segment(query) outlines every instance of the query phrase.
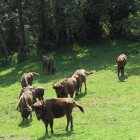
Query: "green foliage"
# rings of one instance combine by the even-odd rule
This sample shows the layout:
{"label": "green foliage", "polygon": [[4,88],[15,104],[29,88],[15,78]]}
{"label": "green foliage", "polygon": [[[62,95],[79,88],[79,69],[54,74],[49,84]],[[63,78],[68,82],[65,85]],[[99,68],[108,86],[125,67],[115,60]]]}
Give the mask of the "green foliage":
{"label": "green foliage", "polygon": [[122,33],[130,36],[138,36],[139,38],[140,34],[140,29],[139,31],[140,27],[139,25],[140,19],[140,13],[138,11],[134,14],[130,13],[130,14],[127,19],[123,19],[121,25],[125,26],[124,27],[124,33]]}
{"label": "green foliage", "polygon": [[18,54],[13,54],[15,55],[10,55],[5,58],[1,58],[0,60],[0,64],[1,66],[8,65],[13,65],[17,64],[18,58]]}
{"label": "green foliage", "polygon": [[[107,1],[99,0],[83,0],[85,1],[77,0],[69,1],[59,0],[48,0],[34,1],[36,0],[28,1],[16,1],[18,0],[8,1],[2,0],[0,6],[1,11],[0,12],[0,57],[7,57],[6,55],[17,53],[21,52],[18,56],[19,61],[26,60],[30,58],[30,51],[34,51],[39,53],[44,52],[48,52],[53,50],[57,48],[61,50],[62,46],[68,46],[72,44],[81,43],[85,43],[89,41],[96,41],[102,38],[105,39],[115,39],[124,36],[128,38],[128,40],[139,40],[139,22],[140,16],[139,9],[140,5],[139,0],[128,0],[130,1],[122,0],[124,1],[118,0],[117,2],[114,0],[105,0]],[[5,63],[3,59],[2,61]]]}
{"label": "green foliage", "polygon": [[[107,43],[93,43],[82,45],[83,46],[77,45],[71,46],[72,50],[70,52],[58,51],[50,53],[49,54],[54,60],[54,64],[56,67],[56,71],[55,75],[48,75],[42,71],[42,59],[39,55],[35,60],[31,60],[12,66],[8,66],[0,67],[0,89],[1,93],[0,104],[0,122],[1,126],[0,137],[3,139],[30,139],[34,140],[38,139],[42,140],[47,139],[51,139],[56,140],[61,139],[65,140],[70,139],[80,140],[82,139],[86,140],[93,139],[111,139],[115,140],[122,139],[139,139],[140,135],[139,133],[140,129],[139,125],[140,119],[139,115],[140,109],[140,103],[139,105],[140,95],[139,93],[140,89],[140,75],[139,77],[140,69],[140,54],[134,54],[132,53],[127,55],[128,59],[125,69],[125,77],[117,77],[117,66],[115,61],[119,54],[135,49],[140,52],[139,43],[129,43],[126,41],[112,41]],[[65,131],[66,121],[66,117],[54,119],[54,134],[51,135],[50,127],[48,125],[49,134],[45,136],[45,127],[42,121],[38,121],[33,110],[33,118],[29,120],[28,124],[23,123],[20,113],[16,109],[18,102],[18,96],[21,89],[20,78],[24,72],[34,71],[39,73],[41,77],[34,76],[33,85],[36,86],[43,86],[45,89],[45,98],[56,97],[55,91],[52,87],[52,84],[63,78],[70,77],[76,70],[83,68],[88,71],[95,69],[97,73],[87,76],[87,92],[84,92],[84,84],[82,88],[82,92],[78,96],[74,96],[74,98],[84,109],[85,113],[83,115],[76,106],[73,110],[73,119],[74,127],[72,132],[69,127],[68,133]]]}

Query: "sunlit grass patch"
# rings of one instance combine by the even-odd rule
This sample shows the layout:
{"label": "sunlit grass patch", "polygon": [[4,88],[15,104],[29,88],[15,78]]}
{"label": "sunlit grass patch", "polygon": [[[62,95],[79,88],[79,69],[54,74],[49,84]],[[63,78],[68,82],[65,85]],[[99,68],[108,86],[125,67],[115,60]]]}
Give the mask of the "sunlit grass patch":
{"label": "sunlit grass patch", "polygon": [[[48,75],[42,71],[42,57],[38,58],[14,66],[0,67],[0,92],[1,96],[0,101],[0,138],[7,139],[27,139],[31,140],[42,139],[52,139],[56,140],[61,139],[65,140],[70,139],[82,140],[103,139],[111,139],[115,140],[122,139],[139,139],[140,135],[139,133],[140,129],[140,119],[139,115],[140,109],[140,75],[139,77],[140,69],[140,54],[128,54],[128,60],[125,69],[125,77],[117,77],[117,66],[115,61],[120,53],[127,52],[135,47],[139,51],[139,44],[129,44],[124,41],[114,41],[104,44],[98,44],[92,43],[81,46],[79,45],[71,46],[72,50],[70,52],[58,51],[47,54],[53,58],[56,69],[55,75]],[[16,109],[18,102],[18,96],[21,89],[20,79],[23,73],[32,71],[37,72],[42,76],[34,76],[33,85],[36,86],[43,86],[45,90],[44,98],[52,97],[56,97],[55,91],[52,87],[53,84],[61,79],[70,77],[77,69],[82,69],[82,68],[88,71],[95,70],[97,71],[93,74],[87,76],[87,92],[85,92],[85,88],[83,84],[81,93],[76,97],[74,93],[74,98],[84,109],[84,114],[75,106],[73,110],[73,123],[74,127],[72,132],[70,129],[66,133],[65,128],[67,123],[66,116],[54,120],[54,133],[52,136],[50,126],[48,126],[49,135],[45,135],[45,127],[43,121],[38,121],[33,110],[33,118],[29,120],[29,124],[24,124],[20,113]]]}

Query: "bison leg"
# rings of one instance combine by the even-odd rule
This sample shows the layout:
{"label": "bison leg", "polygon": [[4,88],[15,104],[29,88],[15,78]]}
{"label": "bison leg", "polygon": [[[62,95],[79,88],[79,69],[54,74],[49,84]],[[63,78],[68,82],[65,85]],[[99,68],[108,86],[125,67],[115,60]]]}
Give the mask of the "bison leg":
{"label": "bison leg", "polygon": [[30,118],[32,118],[32,113],[31,111]]}
{"label": "bison leg", "polygon": [[51,133],[52,135],[54,133],[53,128],[53,119],[52,119],[48,122],[50,123]]}
{"label": "bison leg", "polygon": [[51,69],[49,64],[48,69],[48,73],[50,74],[51,73]]}
{"label": "bison leg", "polygon": [[28,122],[28,118],[26,118],[26,125]]}
{"label": "bison leg", "polygon": [[121,71],[121,76],[125,75],[124,74],[124,68],[122,66]]}
{"label": "bison leg", "polygon": [[82,83],[79,89],[80,93],[82,88],[82,87]]}
{"label": "bison leg", "polygon": [[85,93],[87,91],[86,82],[85,83]]}
{"label": "bison leg", "polygon": [[48,66],[46,66],[46,69],[48,75]]}
{"label": "bison leg", "polygon": [[48,121],[44,121],[46,130],[46,134],[48,134]]}
{"label": "bison leg", "polygon": [[73,116],[71,114],[71,120],[70,118],[71,122],[71,130],[73,130]]}
{"label": "bison leg", "polygon": [[118,66],[118,75],[119,77],[120,68]]}
{"label": "bison leg", "polygon": [[[69,121],[72,121],[70,122],[73,123],[72,120],[72,115],[71,114],[72,111],[68,111],[71,112],[69,113],[66,114],[67,118],[67,125],[65,130],[68,131]],[[71,129],[73,126],[73,124],[72,124],[71,125]]]}
{"label": "bison leg", "polygon": [[71,93],[70,96],[72,98],[73,98],[73,94],[75,93]]}

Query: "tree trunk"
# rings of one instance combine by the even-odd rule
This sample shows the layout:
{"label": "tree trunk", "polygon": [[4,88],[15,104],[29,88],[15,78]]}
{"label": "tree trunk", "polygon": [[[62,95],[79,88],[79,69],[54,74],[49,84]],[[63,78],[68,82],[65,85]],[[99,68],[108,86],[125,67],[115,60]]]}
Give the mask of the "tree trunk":
{"label": "tree trunk", "polygon": [[23,52],[24,50],[24,48],[26,45],[25,33],[24,28],[24,24],[22,16],[22,1],[20,0],[18,0],[18,12],[19,16],[20,30],[21,44],[21,46],[20,51]]}
{"label": "tree trunk", "polygon": [[47,39],[46,31],[45,18],[44,7],[45,5],[44,0],[40,0],[38,8],[38,12],[39,26],[39,34],[38,41],[37,45],[38,51],[43,50],[43,51],[46,50],[47,44],[47,42],[46,37]]}
{"label": "tree trunk", "polygon": [[3,47],[4,52],[4,56],[7,56],[7,47],[6,43],[3,38],[0,32],[0,41]]}

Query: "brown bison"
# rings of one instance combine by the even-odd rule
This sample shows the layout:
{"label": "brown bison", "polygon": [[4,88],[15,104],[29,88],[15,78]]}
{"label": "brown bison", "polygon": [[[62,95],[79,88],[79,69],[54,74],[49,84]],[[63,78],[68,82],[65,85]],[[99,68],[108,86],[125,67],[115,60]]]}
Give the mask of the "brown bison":
{"label": "brown bison", "polygon": [[20,98],[19,101],[17,109],[18,111],[18,108],[21,113],[21,117],[23,117],[23,122],[25,118],[27,123],[28,118],[29,114],[32,119],[32,107],[31,107],[33,103],[33,97],[31,92],[29,91],[25,91]]}
{"label": "brown bison", "polygon": [[[39,100],[43,100],[44,92],[44,88],[40,86],[41,87],[35,87],[32,89],[36,92],[34,93],[35,99],[38,98]],[[36,100],[35,101],[36,103]]]}
{"label": "brown bison", "polygon": [[27,86],[28,87],[23,87],[19,95],[19,99],[20,98],[22,94],[26,91],[31,91],[32,93],[34,102],[36,102],[36,98],[40,99],[38,100],[43,100],[44,92],[44,88],[43,87],[39,87]]}
{"label": "brown bison", "polygon": [[20,92],[19,95],[19,100],[21,96],[25,91],[29,91],[33,90],[33,86],[26,86],[28,87],[23,87]]}
{"label": "brown bison", "polygon": [[[78,91],[82,92],[81,91],[82,87],[82,83],[86,84],[85,85],[85,91],[87,91],[86,82],[86,76],[92,74],[96,72],[93,70],[89,72],[85,71],[87,70],[81,69],[80,70],[76,70],[74,74],[74,75],[78,75],[79,76],[78,85]],[[76,94],[78,94],[77,92]]]}
{"label": "brown bison", "polygon": [[54,131],[53,130],[53,119],[56,118],[60,118],[64,116],[65,114],[67,118],[67,122],[66,131],[68,131],[69,121],[71,124],[71,129],[73,129],[73,120],[72,111],[75,104],[81,111],[82,112],[84,113],[84,111],[81,105],[80,105],[73,100],[74,99],[68,98],[48,98],[50,99],[46,99],[41,101],[36,102],[33,106],[34,110],[35,110],[36,116],[39,121],[41,118],[44,123],[46,128],[46,132],[48,135],[48,124],[50,124],[51,131],[52,135]]}
{"label": "brown bison", "polygon": [[58,98],[63,98],[66,97],[64,98],[68,97],[68,94],[70,94],[70,97],[73,98],[74,91],[75,91],[79,90],[77,88],[77,82],[79,78],[78,75],[73,75],[72,77],[63,79],[64,80],[61,80],[55,84],[53,84],[53,88],[54,88]]}
{"label": "brown bison", "polygon": [[22,87],[26,87],[30,85],[31,87],[33,80],[33,76],[36,75],[41,76],[37,73],[33,72],[28,72],[30,73],[24,73],[22,77],[21,78],[21,83]]}
{"label": "brown bison", "polygon": [[119,55],[118,59],[116,60],[118,68],[118,77],[121,70],[121,76],[125,75],[124,74],[124,68],[126,64],[127,58],[128,57],[124,54],[120,54],[122,55]]}
{"label": "brown bison", "polygon": [[55,68],[56,69],[53,64],[53,60],[47,56],[43,56],[43,72],[46,67],[47,73],[48,74],[50,74],[51,72],[52,76],[55,72]]}

